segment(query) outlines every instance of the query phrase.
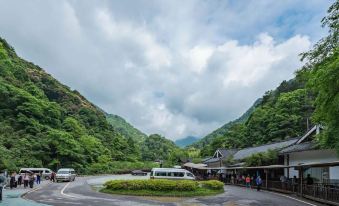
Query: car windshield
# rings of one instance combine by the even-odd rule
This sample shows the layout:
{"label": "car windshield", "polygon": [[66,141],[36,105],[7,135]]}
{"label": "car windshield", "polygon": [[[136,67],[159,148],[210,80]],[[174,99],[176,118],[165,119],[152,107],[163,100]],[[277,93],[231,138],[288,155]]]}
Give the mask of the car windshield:
{"label": "car windshield", "polygon": [[69,171],[58,171],[57,174],[69,174],[71,172]]}

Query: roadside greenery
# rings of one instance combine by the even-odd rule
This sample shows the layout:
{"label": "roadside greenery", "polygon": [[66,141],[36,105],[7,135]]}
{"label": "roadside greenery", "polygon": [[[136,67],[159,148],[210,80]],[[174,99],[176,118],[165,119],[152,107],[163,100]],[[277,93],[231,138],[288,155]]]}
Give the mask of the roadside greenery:
{"label": "roadside greenery", "polygon": [[137,195],[162,196],[193,196],[212,195],[220,193],[224,191],[224,183],[214,180],[198,182],[190,180],[182,180],[178,181],[170,180],[161,180],[159,179],[151,180],[112,180],[105,183],[104,188],[100,191],[102,192],[114,194]]}

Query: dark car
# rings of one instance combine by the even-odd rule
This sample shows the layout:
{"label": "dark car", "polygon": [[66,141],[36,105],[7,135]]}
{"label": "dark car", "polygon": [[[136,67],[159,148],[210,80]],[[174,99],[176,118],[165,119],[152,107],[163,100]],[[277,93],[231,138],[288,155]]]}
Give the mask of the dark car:
{"label": "dark car", "polygon": [[137,176],[137,175],[140,176],[146,176],[147,174],[148,173],[141,170],[135,170],[131,172],[132,175]]}

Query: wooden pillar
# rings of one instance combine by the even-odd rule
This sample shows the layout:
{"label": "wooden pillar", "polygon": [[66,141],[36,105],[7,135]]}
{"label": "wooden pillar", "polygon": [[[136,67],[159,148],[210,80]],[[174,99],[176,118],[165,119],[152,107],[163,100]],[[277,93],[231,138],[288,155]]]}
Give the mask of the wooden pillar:
{"label": "wooden pillar", "polygon": [[[287,155],[287,166],[289,166],[290,162],[289,164],[290,161],[290,157],[288,153]],[[290,175],[289,174],[290,169],[291,168],[287,167],[287,178],[290,179]]]}
{"label": "wooden pillar", "polygon": [[304,168],[300,167],[299,172],[300,186],[300,196],[303,196],[303,177],[304,179],[303,174],[303,169]]}
{"label": "wooden pillar", "polygon": [[266,169],[265,172],[265,186],[267,190],[268,188],[268,169]]}

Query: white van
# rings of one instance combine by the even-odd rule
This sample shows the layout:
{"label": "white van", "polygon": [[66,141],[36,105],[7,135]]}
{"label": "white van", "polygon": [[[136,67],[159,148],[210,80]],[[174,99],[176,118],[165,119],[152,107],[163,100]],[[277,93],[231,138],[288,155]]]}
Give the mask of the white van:
{"label": "white van", "polygon": [[56,178],[55,176],[57,182],[62,181],[74,181],[76,176],[75,170],[71,168],[62,168],[58,170],[56,174]]}
{"label": "white van", "polygon": [[44,179],[48,180],[50,177],[52,172],[53,171],[47,168],[21,168],[19,172],[20,175],[24,175],[26,173],[30,174],[31,173],[37,174],[39,173],[41,174],[41,178]]}
{"label": "white van", "polygon": [[150,178],[153,179],[163,179],[180,180],[195,180],[195,176],[190,172],[184,169],[168,168],[153,168],[151,171]]}

